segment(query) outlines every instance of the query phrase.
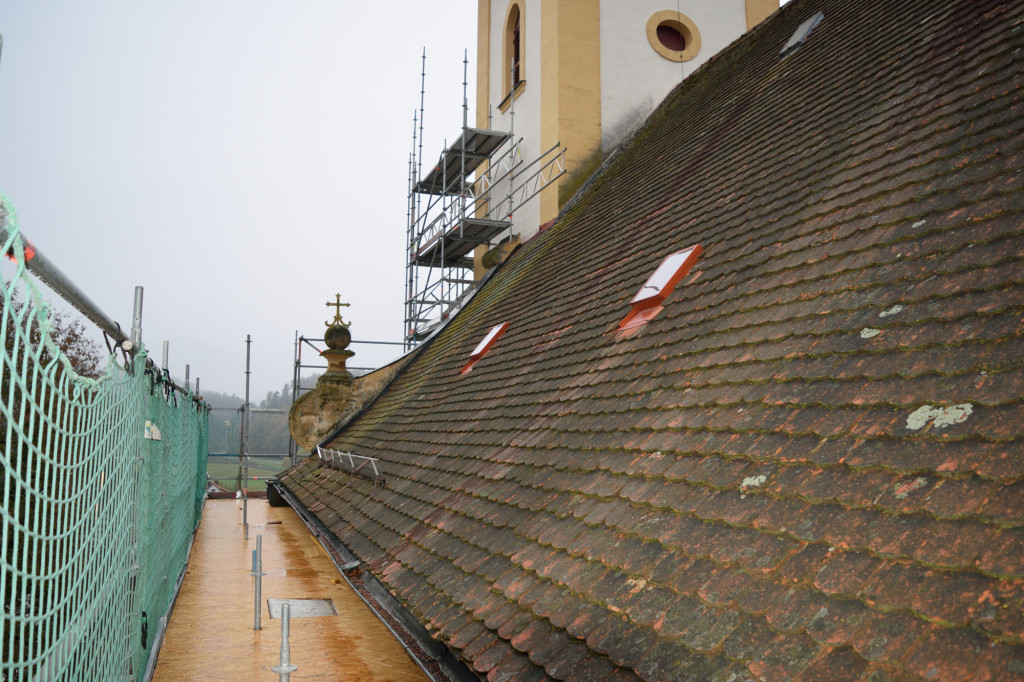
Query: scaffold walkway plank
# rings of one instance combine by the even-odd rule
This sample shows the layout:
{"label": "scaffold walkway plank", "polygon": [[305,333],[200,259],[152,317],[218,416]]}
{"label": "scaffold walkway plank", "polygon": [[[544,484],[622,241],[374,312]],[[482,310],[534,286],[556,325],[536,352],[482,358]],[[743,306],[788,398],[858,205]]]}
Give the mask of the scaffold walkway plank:
{"label": "scaffold walkway plank", "polygon": [[413,254],[412,261],[416,265],[440,267],[448,267],[460,264],[460,260],[469,253],[478,245],[487,243],[494,237],[509,228],[509,222],[477,218],[467,218],[460,223],[456,223],[446,232],[437,234]]}
{"label": "scaffold walkway plank", "polygon": [[[290,507],[269,507],[265,500],[248,500],[249,540],[243,539],[241,500],[207,500],[184,582],[166,632],[153,679],[157,682],[188,680],[244,680],[277,679],[271,668],[279,663],[281,621],[269,615],[268,599],[330,599],[339,614],[320,617],[292,617],[290,638],[291,662],[299,666],[292,679],[359,680],[365,682],[398,682],[429,679],[341,577],[335,566]],[[262,535],[263,580],[262,587],[262,630],[254,631],[253,578],[249,575],[257,533]]]}
{"label": "scaffold walkway plank", "polygon": [[[451,192],[460,180],[473,172],[511,137],[510,133],[481,129],[467,128],[451,146],[443,152],[436,166],[413,187],[415,192],[430,194],[442,194]],[[463,151],[465,159],[463,163]]]}

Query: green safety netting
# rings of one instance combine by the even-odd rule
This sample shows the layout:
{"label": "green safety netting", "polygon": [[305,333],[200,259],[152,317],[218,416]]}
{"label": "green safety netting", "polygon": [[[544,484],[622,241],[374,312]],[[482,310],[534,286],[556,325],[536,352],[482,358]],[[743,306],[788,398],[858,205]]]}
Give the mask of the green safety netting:
{"label": "green safety netting", "polygon": [[98,380],[77,373],[73,359],[52,336],[52,313],[26,272],[24,243],[10,202],[1,192],[0,228],[7,227],[1,252],[14,261],[6,265],[0,292],[4,346],[0,359],[0,421],[2,485],[2,545],[0,549],[0,674],[4,680],[143,680],[160,621],[171,605],[201,513],[205,484],[209,410],[195,396],[175,392],[160,372],[146,366],[145,348],[121,366],[112,356]]}

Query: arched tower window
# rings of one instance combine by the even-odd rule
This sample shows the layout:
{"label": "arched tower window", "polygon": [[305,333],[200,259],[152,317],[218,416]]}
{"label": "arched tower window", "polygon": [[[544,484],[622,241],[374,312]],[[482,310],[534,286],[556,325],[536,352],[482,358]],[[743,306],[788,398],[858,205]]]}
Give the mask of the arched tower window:
{"label": "arched tower window", "polygon": [[511,69],[512,79],[512,86],[515,87],[520,81],[520,68],[521,56],[520,45],[521,29],[519,13],[517,11],[512,34],[512,62]]}
{"label": "arched tower window", "polygon": [[524,35],[525,15],[522,1],[515,0],[510,3],[505,23],[503,53],[503,82],[504,86],[503,93],[506,97],[524,81],[525,69],[524,61],[525,47]]}

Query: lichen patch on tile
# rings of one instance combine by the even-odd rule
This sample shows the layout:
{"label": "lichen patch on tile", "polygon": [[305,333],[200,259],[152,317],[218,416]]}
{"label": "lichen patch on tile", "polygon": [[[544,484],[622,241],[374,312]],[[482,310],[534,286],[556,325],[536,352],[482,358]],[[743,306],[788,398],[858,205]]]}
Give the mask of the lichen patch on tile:
{"label": "lichen patch on tile", "polygon": [[924,487],[927,483],[927,479],[923,477],[918,477],[913,480],[896,486],[894,492],[895,497],[899,499],[905,499],[910,492]]}
{"label": "lichen patch on tile", "polygon": [[647,584],[646,580],[642,578],[629,578],[626,582],[630,589],[630,594],[635,594],[642,590]]}
{"label": "lichen patch on tile", "polygon": [[909,415],[907,421],[907,429],[918,430],[927,425],[930,420],[936,428],[944,428],[951,425],[964,422],[973,411],[973,406],[968,403],[942,407],[935,407],[926,405],[919,408]]}
{"label": "lichen patch on tile", "polygon": [[903,310],[903,306],[899,304],[895,304],[891,309],[886,310],[879,313],[879,317],[883,318],[897,314]]}
{"label": "lichen patch on tile", "polygon": [[744,478],[741,484],[741,488],[758,487],[764,484],[767,479],[766,475],[758,475]]}
{"label": "lichen patch on tile", "polygon": [[880,330],[871,328],[864,328],[860,333],[861,338],[866,339],[872,338],[880,334]]}

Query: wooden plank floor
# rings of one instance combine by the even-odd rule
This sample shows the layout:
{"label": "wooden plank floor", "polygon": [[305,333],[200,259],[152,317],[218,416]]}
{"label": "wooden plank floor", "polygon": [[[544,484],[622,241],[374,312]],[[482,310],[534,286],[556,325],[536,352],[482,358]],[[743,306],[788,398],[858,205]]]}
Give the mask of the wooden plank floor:
{"label": "wooden plank floor", "polygon": [[[291,508],[270,508],[264,500],[249,500],[250,540],[243,540],[241,500],[208,500],[187,571],[160,653],[154,679],[158,682],[177,682],[185,680],[278,680],[270,668],[278,664],[280,648],[280,620],[268,617],[267,598],[332,599],[338,616],[290,619],[291,662],[299,667],[291,676],[292,681],[308,679],[371,682],[402,682],[428,679],[384,626],[346,584],[328,557]],[[262,630],[254,631],[253,579],[249,574],[257,534],[262,534],[263,577],[262,588]]]}

